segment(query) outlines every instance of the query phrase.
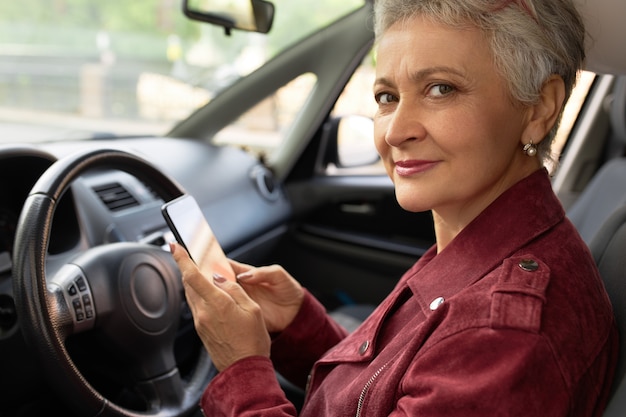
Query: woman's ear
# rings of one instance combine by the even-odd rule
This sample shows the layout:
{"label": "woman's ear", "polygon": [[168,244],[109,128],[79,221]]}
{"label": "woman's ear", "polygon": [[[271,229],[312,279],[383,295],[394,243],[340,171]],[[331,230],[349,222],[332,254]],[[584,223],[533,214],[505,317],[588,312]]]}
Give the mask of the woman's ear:
{"label": "woman's ear", "polygon": [[561,112],[565,97],[565,87],[563,79],[558,75],[553,75],[542,85],[540,101],[531,107],[529,113],[529,120],[524,137],[532,139],[535,144],[539,143],[548,133],[556,123]]}

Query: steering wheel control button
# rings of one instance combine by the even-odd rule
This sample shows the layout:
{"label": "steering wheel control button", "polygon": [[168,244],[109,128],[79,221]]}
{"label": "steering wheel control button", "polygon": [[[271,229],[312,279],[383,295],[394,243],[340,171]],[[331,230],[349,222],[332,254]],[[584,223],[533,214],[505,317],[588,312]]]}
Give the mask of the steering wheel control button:
{"label": "steering wheel control button", "polygon": [[72,283],[68,286],[67,291],[70,296],[73,296],[77,294],[77,288],[74,283]]}
{"label": "steering wheel control button", "polygon": [[82,298],[85,314],[86,319],[93,318],[94,313],[91,298],[89,294],[83,294]]}
{"label": "steering wheel control button", "polygon": [[536,271],[539,267],[538,263],[535,260],[531,259],[523,259],[519,262],[518,266],[523,270],[528,272],[532,272]]}
{"label": "steering wheel control button", "polygon": [[83,274],[82,270],[77,266],[72,264],[65,264],[53,279],[52,284],[58,284],[61,289],[73,320],[75,333],[93,328],[95,321],[95,312],[92,293],[87,281]]}
{"label": "steering wheel control button", "polygon": [[370,341],[369,340],[365,340],[360,346],[358,351],[360,355],[365,355],[365,354],[369,349],[370,345]]}
{"label": "steering wheel control button", "polygon": [[432,311],[436,310],[439,306],[443,304],[445,300],[443,296],[442,298],[441,296],[436,298],[430,303],[429,307],[431,311]]}
{"label": "steering wheel control button", "polygon": [[80,298],[74,298],[72,301],[72,305],[76,319],[79,322],[85,319],[85,318]]}
{"label": "steering wheel control button", "polygon": [[86,291],[87,289],[85,281],[86,280],[82,277],[80,277],[76,279],[76,284],[78,288],[79,291],[82,292]]}

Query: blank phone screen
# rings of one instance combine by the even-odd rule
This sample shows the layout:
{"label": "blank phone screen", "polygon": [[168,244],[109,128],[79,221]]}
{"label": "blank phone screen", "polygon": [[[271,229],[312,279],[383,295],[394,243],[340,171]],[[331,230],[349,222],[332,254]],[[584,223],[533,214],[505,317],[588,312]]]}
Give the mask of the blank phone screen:
{"label": "blank phone screen", "polygon": [[190,195],[185,195],[163,205],[162,211],[168,225],[179,243],[186,248],[191,257],[202,272],[209,276],[217,273],[231,280],[235,280],[234,273],[222,249],[196,200]]}

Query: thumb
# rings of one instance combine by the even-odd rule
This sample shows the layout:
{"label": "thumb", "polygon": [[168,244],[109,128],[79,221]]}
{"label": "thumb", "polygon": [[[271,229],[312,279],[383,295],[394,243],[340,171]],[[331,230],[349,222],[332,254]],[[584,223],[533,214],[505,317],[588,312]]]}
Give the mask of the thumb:
{"label": "thumb", "polygon": [[179,244],[175,242],[170,242],[169,245],[172,256],[182,273],[184,275],[193,273],[198,272],[198,268],[190,257],[186,250]]}
{"label": "thumb", "polygon": [[[185,287],[186,294],[196,298],[208,299],[214,295],[216,290],[214,286],[209,284],[209,277],[205,277],[198,268],[194,261],[190,257],[184,247],[177,243],[172,242],[168,245],[170,246],[170,251],[181,272],[181,276],[183,284]],[[189,287],[193,289],[193,293],[189,293],[187,289]]]}
{"label": "thumb", "polygon": [[252,270],[254,267],[250,265],[242,263],[239,262],[232,259],[228,259],[229,263],[235,274],[236,275]]}

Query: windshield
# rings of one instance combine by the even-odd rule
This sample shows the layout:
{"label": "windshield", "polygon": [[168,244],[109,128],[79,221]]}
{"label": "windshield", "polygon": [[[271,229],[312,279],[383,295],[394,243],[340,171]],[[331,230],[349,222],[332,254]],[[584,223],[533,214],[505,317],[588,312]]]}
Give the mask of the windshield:
{"label": "windshield", "polygon": [[35,141],[141,135],[163,135],[197,108],[207,103],[218,92],[255,69],[289,45],[363,4],[363,0],[275,0],[276,12],[273,28],[268,35],[236,31],[227,37],[223,28],[189,20],[182,13],[181,0],[22,0],[0,2],[0,142]]}

